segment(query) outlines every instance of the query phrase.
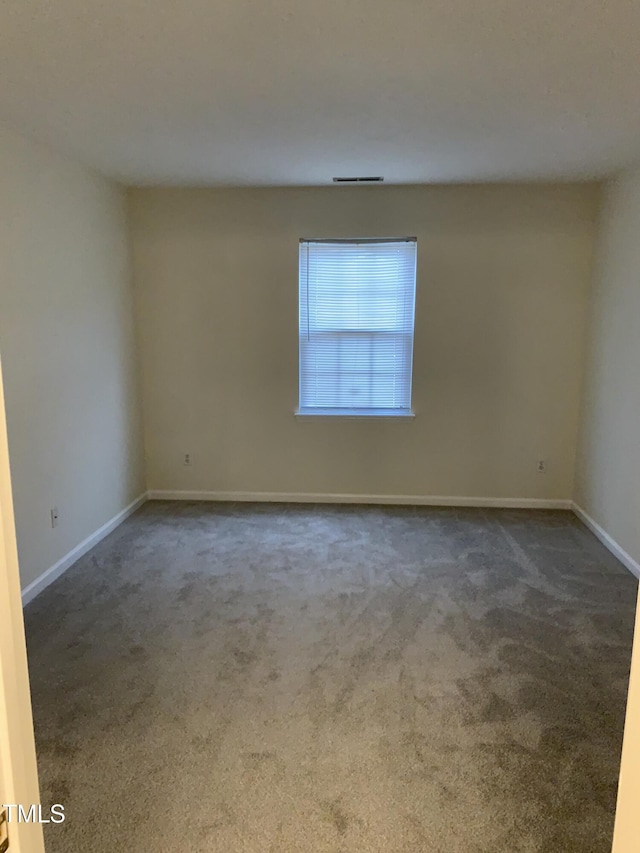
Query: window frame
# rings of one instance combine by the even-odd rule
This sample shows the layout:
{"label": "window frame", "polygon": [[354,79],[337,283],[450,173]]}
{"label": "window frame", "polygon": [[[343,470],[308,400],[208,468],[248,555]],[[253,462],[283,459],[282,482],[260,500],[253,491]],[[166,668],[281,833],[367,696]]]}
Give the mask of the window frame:
{"label": "window frame", "polygon": [[[295,411],[296,417],[313,419],[319,417],[378,420],[382,419],[405,420],[415,418],[415,412],[413,406],[413,363],[415,343],[415,305],[416,305],[418,250],[416,237],[403,236],[398,238],[325,238],[321,239],[299,238],[299,253],[303,247],[312,244],[323,244],[355,246],[367,244],[414,243],[415,249],[413,272],[412,305],[412,321],[411,332],[406,334],[409,343],[408,366],[409,407],[384,407],[380,406],[358,407],[338,407],[306,406],[300,405],[303,398],[303,350],[301,329],[302,279],[300,274],[301,258],[299,254],[298,294],[298,405]],[[402,334],[376,329],[346,330],[338,328],[314,333],[318,335],[336,336],[340,337],[357,334],[369,335],[373,338],[388,334]],[[307,296],[307,313],[309,308]]]}

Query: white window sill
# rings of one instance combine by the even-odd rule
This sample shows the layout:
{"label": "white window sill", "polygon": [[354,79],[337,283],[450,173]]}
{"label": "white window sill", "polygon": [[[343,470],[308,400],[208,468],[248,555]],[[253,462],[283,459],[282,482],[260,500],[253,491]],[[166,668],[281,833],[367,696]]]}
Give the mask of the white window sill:
{"label": "white window sill", "polygon": [[361,419],[410,419],[415,417],[415,413],[411,410],[403,409],[342,409],[320,408],[300,408],[294,413],[297,418],[340,417],[338,418]]}

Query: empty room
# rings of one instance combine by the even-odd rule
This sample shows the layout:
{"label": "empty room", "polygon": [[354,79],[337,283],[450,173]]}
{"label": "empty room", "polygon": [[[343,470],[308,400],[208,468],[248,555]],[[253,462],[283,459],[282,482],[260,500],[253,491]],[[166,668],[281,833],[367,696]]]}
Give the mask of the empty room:
{"label": "empty room", "polygon": [[638,853],[640,833],[640,649],[633,653],[640,551],[640,6],[624,2],[372,2],[156,1],[20,0],[0,10],[0,852],[5,853],[170,853]]}

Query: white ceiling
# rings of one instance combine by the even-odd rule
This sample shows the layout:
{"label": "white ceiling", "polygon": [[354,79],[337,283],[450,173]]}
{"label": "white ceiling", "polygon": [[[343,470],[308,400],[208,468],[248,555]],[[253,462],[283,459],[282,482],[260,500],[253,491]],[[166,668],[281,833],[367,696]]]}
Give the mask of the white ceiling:
{"label": "white ceiling", "polygon": [[0,7],[0,116],[11,125],[57,145],[111,176],[131,184],[322,184],[339,174],[383,174],[387,182],[428,182],[599,177],[640,157],[640,0],[305,0],[5,0]]}

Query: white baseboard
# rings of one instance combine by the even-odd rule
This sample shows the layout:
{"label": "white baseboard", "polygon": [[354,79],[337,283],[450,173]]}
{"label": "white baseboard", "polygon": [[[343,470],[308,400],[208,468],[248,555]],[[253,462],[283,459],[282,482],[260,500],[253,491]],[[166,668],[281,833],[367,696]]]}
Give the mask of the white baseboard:
{"label": "white baseboard", "polygon": [[22,590],[21,594],[23,606],[29,603],[41,592],[63,574],[66,570],[103,539],[139,508],[147,499],[147,493],[144,493],[126,507],[92,534],[80,543],[52,566]]}
{"label": "white baseboard", "polygon": [[447,496],[347,494],[327,493],[299,493],[165,490],[151,490],[141,495],[73,549],[22,590],[22,604],[26,605],[111,532],[148,500],[212,501],[217,502],[265,502],[346,504],[440,506],[445,507],[480,507],[514,509],[549,509],[572,510],[576,515],[615,557],[640,580],[640,563],[633,558],[590,516],[575,501],[560,499],[510,498]]}
{"label": "white baseboard", "polygon": [[250,502],[315,503],[322,503],[441,506],[446,507],[481,507],[547,509],[572,509],[572,501],[555,499],[475,497],[406,495],[341,494],[331,493],[302,493],[211,491],[150,490],[148,496],[150,500],[164,500]]}
{"label": "white baseboard", "polygon": [[614,556],[633,574],[640,580],[640,564],[633,558],[583,509],[573,501],[572,508],[576,515]]}

